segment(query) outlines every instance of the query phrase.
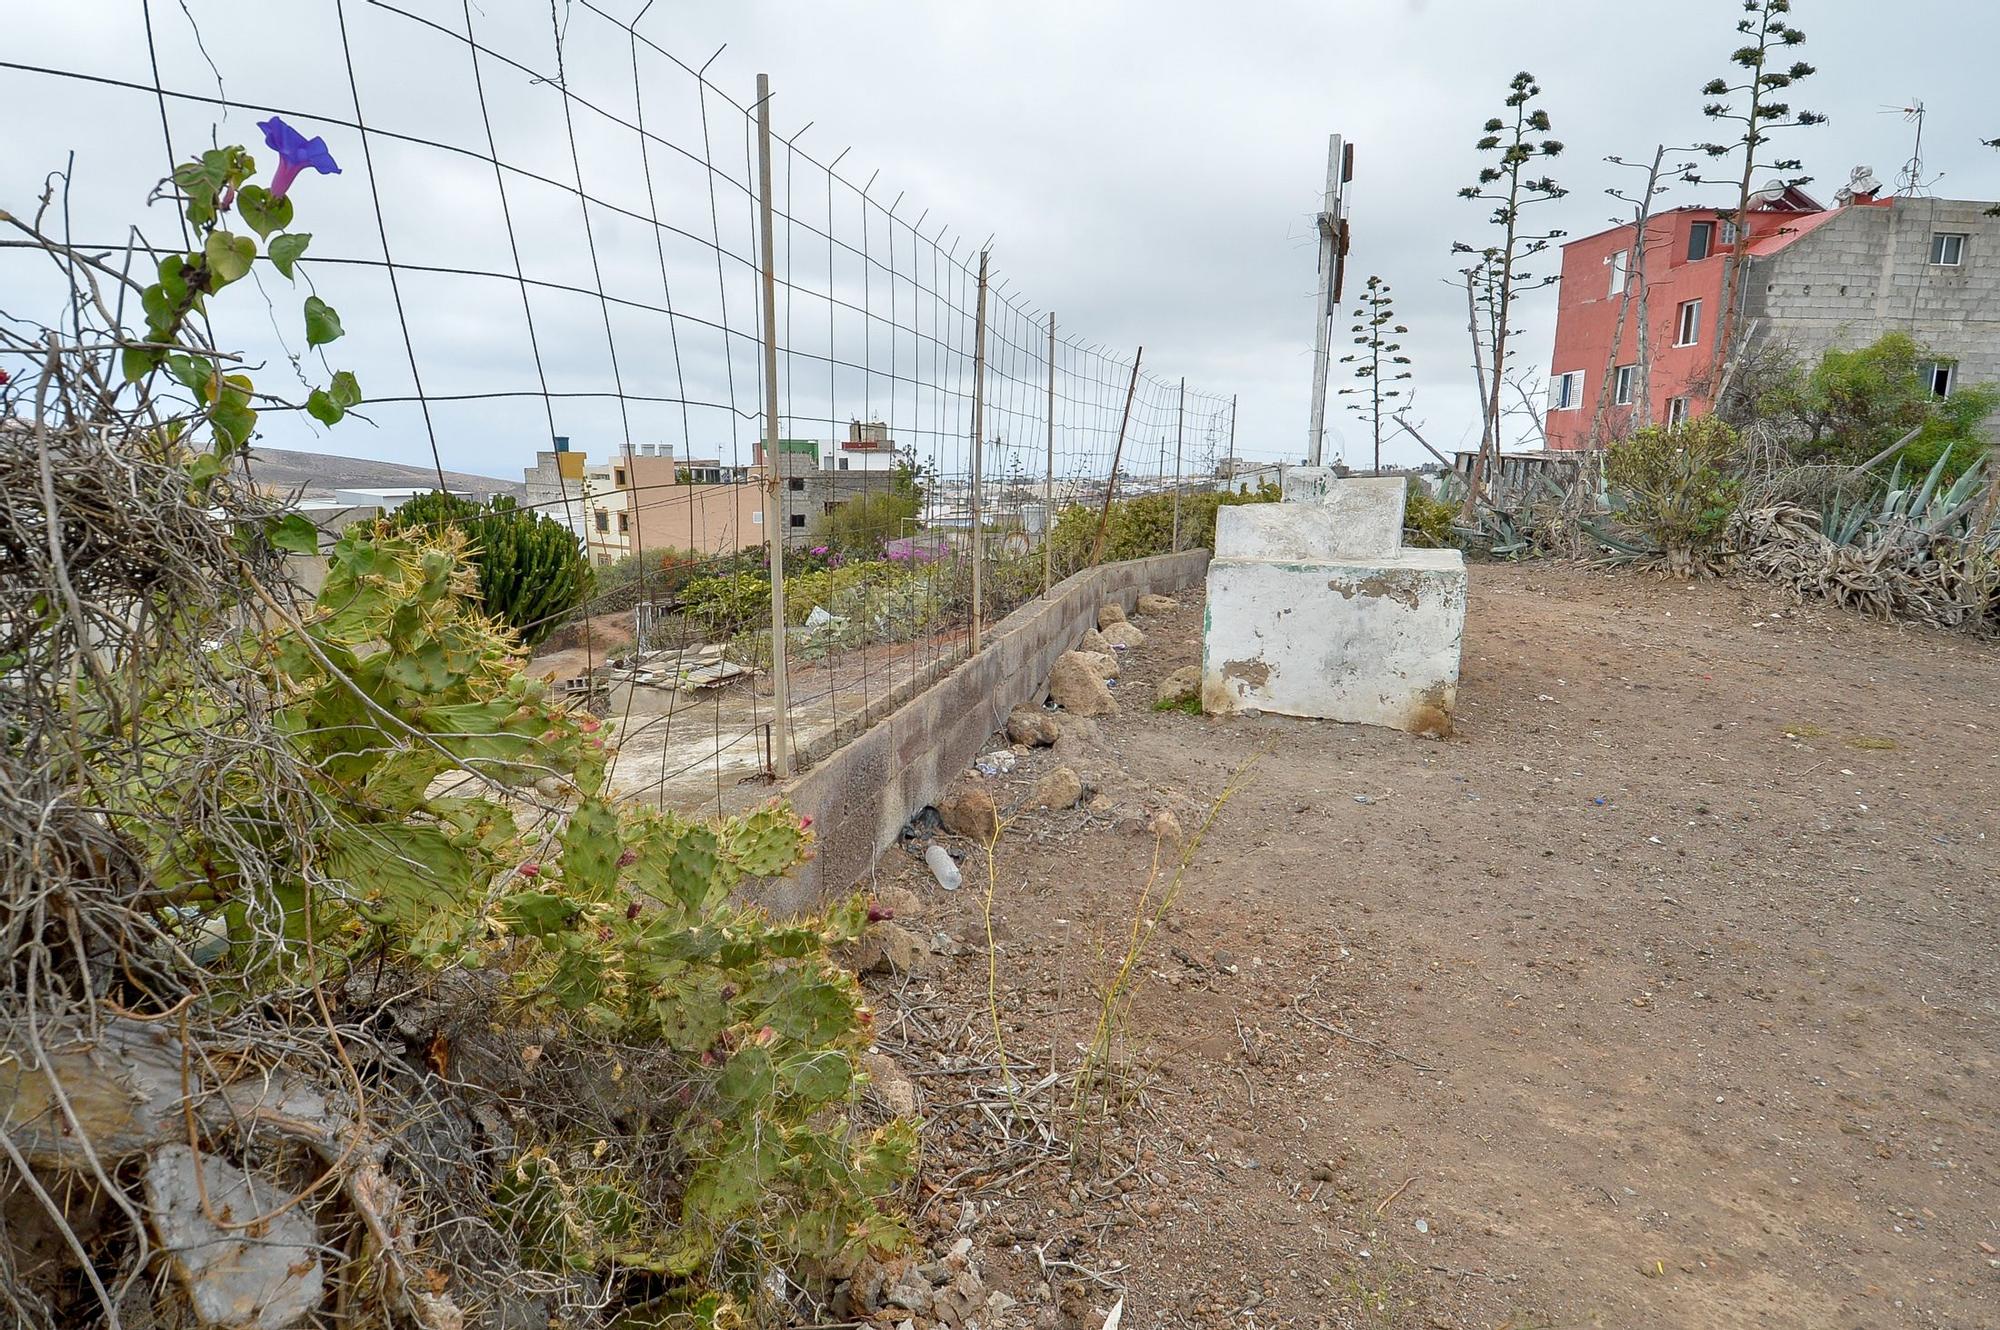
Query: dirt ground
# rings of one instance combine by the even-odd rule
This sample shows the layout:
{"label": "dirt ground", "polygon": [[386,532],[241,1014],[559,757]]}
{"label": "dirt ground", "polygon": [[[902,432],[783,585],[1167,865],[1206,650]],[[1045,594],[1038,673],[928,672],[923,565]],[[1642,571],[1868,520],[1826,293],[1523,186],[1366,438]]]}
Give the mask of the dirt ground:
{"label": "dirt ground", "polygon": [[[1200,604],[1142,623],[1150,639],[1124,656],[1120,715],[1028,756],[997,786],[1003,812],[1060,759],[1101,792],[1096,810],[1020,813],[999,840],[992,883],[998,1018],[1022,1090],[1001,1094],[988,996],[984,859],[968,852],[963,889],[946,896],[912,855],[890,851],[876,886],[917,892],[916,931],[944,935],[928,976],[872,979],[882,1048],[913,1074],[930,1121],[922,1218],[933,1239],[968,1232],[990,1277],[1048,1324],[1095,1326],[1121,1291],[1127,1326],[1835,1327],[2000,1325],[2000,755],[2000,648],[1787,604],[1755,585],[1674,583],[1539,564],[1474,568],[1455,738],[1437,743],[1382,730],[1263,717],[1220,720],[1152,709],[1154,680],[1199,658]],[[1075,1067],[1156,852],[1148,815],[1167,807],[1192,831],[1239,768],[1257,762],[1200,847],[1167,925],[1146,942],[1124,1031],[1130,1084],[1102,1129],[1076,1130],[1046,1073]]]}

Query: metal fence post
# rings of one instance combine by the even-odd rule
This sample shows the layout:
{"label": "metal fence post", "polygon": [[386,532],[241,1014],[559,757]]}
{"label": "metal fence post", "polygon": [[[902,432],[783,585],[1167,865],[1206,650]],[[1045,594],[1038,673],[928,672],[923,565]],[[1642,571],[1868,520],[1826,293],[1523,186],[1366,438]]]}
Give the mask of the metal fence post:
{"label": "metal fence post", "polygon": [[1118,475],[1122,460],[1122,449],[1129,422],[1143,355],[1143,346],[1139,346],[1136,352],[1126,395],[1105,494],[1101,508],[1089,566],[1096,567],[1101,559],[1107,531],[1109,512],[1115,497]]}
{"label": "metal fence post", "polygon": [[1180,549],[1182,488],[1182,466],[1185,408],[1185,376],[1180,379],[1177,413],[1175,459],[1175,484],[1172,529],[1172,550],[1177,553]]}
{"label": "metal fence post", "polygon": [[988,290],[988,252],[982,249],[979,262],[974,353],[970,511],[972,568],[971,583],[971,650],[976,654],[982,643],[984,620],[982,589],[983,535],[982,490],[983,427],[986,313]]}
{"label": "metal fence post", "polygon": [[781,525],[777,351],[772,191],[772,156],[768,74],[757,76],[757,111],[759,186],[758,200],[761,259],[765,428],[764,525],[769,555],[772,650],[773,704],[776,722],[770,742],[772,769],[778,780],[789,778],[791,761],[788,721],[788,686],[784,571],[784,532]]}
{"label": "metal fence post", "polygon": [[1055,445],[1055,390],[1056,362],[1055,313],[1051,311],[1048,318],[1048,361],[1046,443],[1047,452],[1043,493],[1044,522],[1043,597],[1050,595],[1053,579],[1053,534],[1056,517],[1053,506],[1053,472]]}
{"label": "metal fence post", "polygon": [[1230,492],[1235,492],[1235,449],[1237,400],[1236,396],[1232,394],[1230,416],[1230,424],[1228,442],[1228,461],[1227,465],[1228,485]]}

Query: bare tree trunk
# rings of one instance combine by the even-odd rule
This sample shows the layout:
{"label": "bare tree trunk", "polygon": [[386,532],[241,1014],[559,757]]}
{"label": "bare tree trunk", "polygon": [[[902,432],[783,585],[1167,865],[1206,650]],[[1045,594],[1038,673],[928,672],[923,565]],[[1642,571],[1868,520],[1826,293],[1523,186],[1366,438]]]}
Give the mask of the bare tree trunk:
{"label": "bare tree trunk", "polygon": [[1475,294],[1477,269],[1466,269],[1465,280],[1468,305],[1468,331],[1471,339],[1482,420],[1482,432],[1476,461],[1473,469],[1475,476],[1485,456],[1488,440],[1494,432],[1494,423],[1489,412],[1489,397]]}
{"label": "bare tree trunk", "polygon": [[1646,234],[1649,228],[1652,204],[1665,152],[1665,144],[1657,146],[1640,203],[1636,206],[1632,242],[1627,251],[1625,282],[1619,296],[1618,314],[1593,417],[1590,439],[1594,445],[1602,446],[1604,438],[1604,419],[1611,404],[1611,392],[1629,309],[1633,301],[1633,287],[1637,286],[1642,304],[1639,335],[1642,347],[1645,337],[1643,303],[1646,281],[1644,271]]}

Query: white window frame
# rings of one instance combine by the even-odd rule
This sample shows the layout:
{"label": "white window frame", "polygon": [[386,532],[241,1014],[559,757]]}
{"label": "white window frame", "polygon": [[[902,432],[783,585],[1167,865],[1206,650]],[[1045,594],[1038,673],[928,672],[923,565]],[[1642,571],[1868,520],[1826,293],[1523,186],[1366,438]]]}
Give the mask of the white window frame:
{"label": "white window frame", "polygon": [[1738,242],[1739,234],[1736,222],[1728,220],[1719,221],[1717,236],[1717,249],[1725,252],[1734,248]]}
{"label": "white window frame", "polygon": [[[1933,360],[1920,363],[1919,370],[1927,389],[1933,396],[1941,399],[1949,397],[1956,386],[1957,374],[1957,362],[1949,360]],[[1941,374],[1945,386],[1941,393],[1938,389],[1938,379]]]}
{"label": "white window frame", "polygon": [[1932,232],[1929,262],[1929,266],[1950,267],[1963,266],[1965,253],[1969,240],[1968,233]]}
{"label": "white window frame", "polygon": [[1691,347],[1699,344],[1702,299],[1681,302],[1677,308],[1676,319],[1676,347]]}
{"label": "white window frame", "polygon": [[1556,375],[1550,385],[1550,411],[1580,410],[1584,393],[1585,370],[1573,370]]}
{"label": "white window frame", "polygon": [[1633,404],[1636,383],[1636,363],[1614,367],[1613,405],[1624,406]]}
{"label": "white window frame", "polygon": [[1666,422],[1669,429],[1676,428],[1686,423],[1690,417],[1689,399],[1685,396],[1669,398],[1667,405],[1667,417]]}
{"label": "white window frame", "polygon": [[1610,255],[1606,261],[1610,269],[1610,277],[1608,298],[1617,298],[1623,294],[1627,284],[1629,257],[1629,249],[1621,247]]}

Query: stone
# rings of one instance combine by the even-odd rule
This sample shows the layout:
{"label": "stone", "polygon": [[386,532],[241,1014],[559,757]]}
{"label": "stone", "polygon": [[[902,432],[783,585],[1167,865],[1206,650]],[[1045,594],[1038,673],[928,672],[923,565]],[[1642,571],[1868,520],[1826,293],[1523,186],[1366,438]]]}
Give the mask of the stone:
{"label": "stone", "polygon": [[1093,626],[1086,630],[1076,649],[1083,652],[1110,654],[1112,650],[1111,644],[1105,639],[1099,629]]}
{"label": "stone", "polygon": [[856,973],[891,973],[914,976],[927,975],[932,968],[933,955],[929,946],[921,936],[891,921],[879,921],[869,925],[854,945],[849,960]]}
{"label": "stone", "polygon": [[890,918],[913,919],[921,916],[926,912],[923,899],[910,889],[898,886],[882,886],[874,892],[874,902],[881,910],[886,910]]}
{"label": "stone", "polygon": [[1031,798],[1032,805],[1054,811],[1065,810],[1074,806],[1083,795],[1083,782],[1074,770],[1066,765],[1059,765],[1046,772],[1036,783]]}
{"label": "stone", "polygon": [[1201,667],[1197,665],[1184,667],[1173,672],[1161,680],[1156,686],[1155,692],[1156,702],[1163,705],[1177,705],[1199,696],[1201,685]]}
{"label": "stone", "polygon": [[869,1051],[860,1057],[861,1066],[884,1104],[894,1116],[908,1118],[916,1116],[919,1109],[919,1100],[915,1084],[889,1056],[878,1051]]}
{"label": "stone", "polygon": [[1134,649],[1144,644],[1146,636],[1142,630],[1130,623],[1116,623],[1101,631],[1101,636],[1115,649]]}
{"label": "stone", "polygon": [[1031,747],[1045,747],[1054,744],[1060,735],[1060,730],[1054,716],[1037,705],[1023,704],[1010,713],[1006,727],[1006,734],[1010,742]]}
{"label": "stone", "polygon": [[1050,697],[1065,711],[1075,716],[1093,717],[1117,714],[1120,708],[1092,661],[1081,653],[1071,652],[1058,658],[1051,670],[1048,687]]}
{"label": "stone", "polygon": [[884,1303],[887,1307],[900,1309],[923,1316],[931,1310],[933,1299],[932,1289],[928,1283],[913,1271],[888,1288],[884,1295]]}
{"label": "stone", "polygon": [[1100,606],[1097,617],[1097,626],[1100,631],[1113,624],[1127,623],[1127,616],[1124,610],[1117,604],[1108,602]]}
{"label": "stone", "polygon": [[1178,819],[1170,810],[1159,810],[1148,821],[1148,829],[1155,838],[1179,844],[1184,839],[1184,832]]}
{"label": "stone", "polygon": [[1108,652],[1080,652],[1074,653],[1084,659],[1101,680],[1110,680],[1119,678],[1120,667],[1116,654]]}
{"label": "stone", "polygon": [[1173,598],[1162,595],[1149,593],[1139,596],[1136,605],[1137,613],[1143,616],[1167,614],[1176,610],[1179,606]]}
{"label": "stone", "polygon": [[238,1330],[284,1330],[318,1307],[325,1293],[319,1234],[306,1207],[295,1207],[265,1221],[254,1232],[223,1228],[207,1217],[209,1212],[245,1220],[280,1208],[287,1192],[271,1182],[259,1182],[216,1154],[198,1156],[184,1143],[161,1145],[148,1156],[143,1177],[144,1199],[161,1248],[183,1285],[198,1322]]}
{"label": "stone", "polygon": [[948,832],[985,844],[997,834],[999,822],[995,802],[982,781],[968,776],[953,783],[936,805],[939,820]]}

